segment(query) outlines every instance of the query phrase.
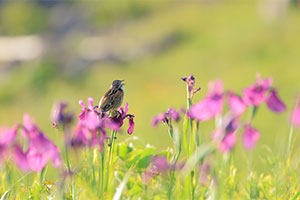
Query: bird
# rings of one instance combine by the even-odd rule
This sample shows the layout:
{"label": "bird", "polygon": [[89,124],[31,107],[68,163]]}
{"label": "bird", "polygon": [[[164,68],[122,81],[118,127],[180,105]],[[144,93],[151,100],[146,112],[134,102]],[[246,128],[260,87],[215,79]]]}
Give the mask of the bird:
{"label": "bird", "polygon": [[122,82],[125,80],[114,80],[112,83],[110,88],[99,101],[99,105],[98,107],[100,112],[114,112],[121,106],[123,101],[124,93],[123,85],[126,85]]}

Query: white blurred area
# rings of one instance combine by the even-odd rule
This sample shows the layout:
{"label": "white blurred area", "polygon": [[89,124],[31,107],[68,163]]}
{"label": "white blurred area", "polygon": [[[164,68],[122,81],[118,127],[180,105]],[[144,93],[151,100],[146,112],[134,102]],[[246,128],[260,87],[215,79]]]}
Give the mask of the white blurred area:
{"label": "white blurred area", "polygon": [[0,36],[0,62],[25,61],[30,60],[32,60],[38,58],[44,52],[45,48],[44,42],[40,36],[32,35],[28,35],[30,36],[17,36],[13,37],[5,36]]}

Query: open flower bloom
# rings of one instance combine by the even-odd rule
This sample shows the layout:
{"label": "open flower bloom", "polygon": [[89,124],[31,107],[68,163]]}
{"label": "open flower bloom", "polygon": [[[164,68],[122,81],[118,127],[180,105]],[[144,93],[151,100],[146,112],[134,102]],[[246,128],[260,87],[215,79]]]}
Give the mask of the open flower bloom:
{"label": "open flower bloom", "polygon": [[209,83],[209,92],[207,96],[204,99],[197,103],[192,106],[188,115],[192,118],[197,120],[200,121],[206,121],[211,119],[215,117],[219,114],[222,113],[223,107],[223,85],[222,81],[218,80],[217,81]]}
{"label": "open flower bloom", "polygon": [[300,102],[299,100],[298,105],[295,110],[294,110],[292,114],[292,117],[291,121],[292,119],[292,124],[295,126],[300,127]]}
{"label": "open flower bloom", "polygon": [[167,112],[158,114],[158,115],[153,118],[152,122],[152,126],[155,127],[156,127],[159,122],[163,122],[164,124],[168,123],[167,124],[170,128],[172,125],[172,121],[178,122],[180,119],[180,113],[178,112],[173,108],[169,108]]}
{"label": "open flower bloom", "polygon": [[182,77],[181,79],[185,82],[186,82],[188,89],[189,94],[189,98],[191,99],[195,93],[201,90],[201,88],[195,88],[194,90],[195,79],[193,75],[188,76],[190,77]]}
{"label": "open flower bloom", "polygon": [[104,144],[104,143],[106,136],[106,132],[105,130],[110,123],[106,115],[102,118],[93,105],[94,99],[92,98],[88,98],[88,106],[86,106],[82,100],[78,101],[81,106],[81,112],[78,117],[78,122],[74,130],[74,136],[71,142],[72,147],[73,146],[88,146],[93,147],[97,145],[99,146],[100,151],[102,151]]}
{"label": "open flower bloom", "polygon": [[273,111],[278,113],[282,112],[286,110],[286,106],[279,97],[276,90],[274,89],[273,88],[270,92],[269,96],[267,98],[266,103],[269,109]]}
{"label": "open flower bloom", "polygon": [[[13,151],[13,157],[16,164],[22,171],[29,171],[31,170],[40,172],[46,165],[49,160],[51,160],[54,167],[58,167],[61,166],[61,161],[59,153],[59,150],[52,141],[47,138],[29,116],[28,114],[25,114],[23,118],[23,125],[17,125],[12,128],[6,128],[2,129],[0,139],[0,154],[4,152],[7,153],[6,149],[10,146]],[[24,139],[28,140],[29,146],[26,152],[23,152],[19,145],[15,143],[17,132],[19,129]]]}
{"label": "open flower bloom", "polygon": [[253,149],[260,137],[260,133],[254,128],[249,125],[251,124],[246,124],[244,128],[243,141],[244,147],[249,150]]}
{"label": "open flower bloom", "polygon": [[124,107],[125,108],[120,107],[117,112],[117,114],[113,117],[112,118],[112,122],[114,122],[117,126],[118,129],[121,128],[126,118],[127,119],[129,120],[129,127],[127,131],[127,133],[131,135],[133,131],[134,127],[134,120],[133,122],[134,115],[128,114],[127,115],[128,109],[128,103],[126,103]]}
{"label": "open flower bloom", "polygon": [[243,97],[246,104],[250,105],[257,106],[264,102],[266,99],[266,94],[267,92],[270,88],[273,82],[271,78],[266,79],[262,80],[260,76],[258,73],[257,78],[256,83],[255,83],[247,88],[243,90]]}

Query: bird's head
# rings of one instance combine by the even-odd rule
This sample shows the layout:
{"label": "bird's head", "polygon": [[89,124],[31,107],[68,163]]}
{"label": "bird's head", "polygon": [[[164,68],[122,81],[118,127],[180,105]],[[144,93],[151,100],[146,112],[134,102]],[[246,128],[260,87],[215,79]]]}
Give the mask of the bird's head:
{"label": "bird's head", "polygon": [[122,82],[125,80],[114,80],[112,83],[111,87],[114,88],[120,88],[124,85],[126,85]]}

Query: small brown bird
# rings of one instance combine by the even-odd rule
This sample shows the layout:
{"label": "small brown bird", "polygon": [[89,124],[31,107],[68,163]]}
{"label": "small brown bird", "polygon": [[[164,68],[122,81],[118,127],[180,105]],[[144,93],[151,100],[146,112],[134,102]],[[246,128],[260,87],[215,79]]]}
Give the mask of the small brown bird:
{"label": "small brown bird", "polygon": [[114,80],[110,88],[104,95],[101,99],[99,103],[99,111],[102,112],[114,111],[120,107],[122,103],[124,94],[123,85],[126,85],[123,83],[121,83],[125,80]]}

